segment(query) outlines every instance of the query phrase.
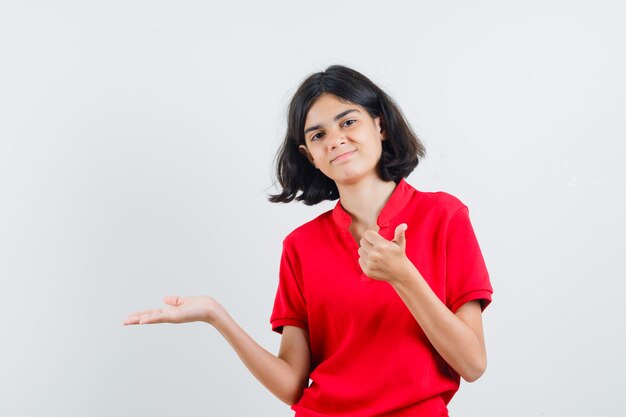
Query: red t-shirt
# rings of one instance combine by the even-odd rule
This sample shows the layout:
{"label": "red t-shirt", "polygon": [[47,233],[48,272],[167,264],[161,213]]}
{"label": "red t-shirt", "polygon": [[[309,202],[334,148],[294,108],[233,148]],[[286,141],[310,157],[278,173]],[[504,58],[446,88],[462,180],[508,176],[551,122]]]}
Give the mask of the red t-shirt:
{"label": "red t-shirt", "polygon": [[[311,350],[311,384],[292,408],[298,417],[347,416],[355,417],[386,416],[447,416],[447,404],[459,387],[460,377],[437,353],[408,309],[390,284],[370,278],[363,274],[358,261],[358,245],[348,230],[351,218],[338,201],[335,207],[292,231],[284,238],[277,293],[270,321],[274,331],[282,332],[283,326],[295,326],[308,330]],[[445,192],[421,192],[401,179],[378,217],[379,233],[388,240],[393,239],[395,227],[406,222],[406,253],[435,293],[454,312],[467,301],[481,300],[483,309],[491,302],[492,289],[487,270],[469,218],[468,208],[457,198]]]}

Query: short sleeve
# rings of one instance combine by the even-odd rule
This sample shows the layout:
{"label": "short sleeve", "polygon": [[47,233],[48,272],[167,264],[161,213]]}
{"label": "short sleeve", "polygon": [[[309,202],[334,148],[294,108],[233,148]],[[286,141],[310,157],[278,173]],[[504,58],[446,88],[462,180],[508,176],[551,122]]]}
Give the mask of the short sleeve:
{"label": "short sleeve", "polygon": [[446,305],[454,312],[465,303],[475,300],[481,300],[482,311],[490,304],[493,291],[488,272],[469,217],[469,209],[464,205],[453,214],[448,224],[446,232]]}
{"label": "short sleeve", "polygon": [[283,326],[288,325],[299,327],[308,330],[308,324],[303,285],[298,259],[296,255],[296,251],[285,241],[283,241],[283,248],[280,262],[279,275],[279,281],[273,309],[270,319],[272,330],[282,334]]}

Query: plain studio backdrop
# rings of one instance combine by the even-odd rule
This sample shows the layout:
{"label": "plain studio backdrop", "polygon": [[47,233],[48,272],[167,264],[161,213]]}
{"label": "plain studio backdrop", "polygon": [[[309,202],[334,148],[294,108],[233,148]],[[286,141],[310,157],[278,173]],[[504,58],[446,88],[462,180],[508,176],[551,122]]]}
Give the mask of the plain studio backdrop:
{"label": "plain studio backdrop", "polygon": [[133,311],[162,306],[163,295],[213,294],[254,338],[275,353],[281,339],[268,325],[277,283],[282,238],[294,228],[336,205],[271,204],[265,195],[273,192],[273,158],[285,132],[287,103],[302,79],[337,62],[362,71],[395,99],[426,146],[428,155],[406,181],[421,191],[448,191],[466,203],[494,285],[494,302],[483,314],[490,365],[481,380],[464,384],[450,405],[451,416],[574,416],[615,415],[620,410],[625,368],[624,281],[626,110],[626,4],[622,1],[399,1],[232,2],[152,1],[1,1],[0,14],[0,416],[293,416],[293,412],[264,389],[248,372],[218,333],[206,323],[122,327],[122,320]]}

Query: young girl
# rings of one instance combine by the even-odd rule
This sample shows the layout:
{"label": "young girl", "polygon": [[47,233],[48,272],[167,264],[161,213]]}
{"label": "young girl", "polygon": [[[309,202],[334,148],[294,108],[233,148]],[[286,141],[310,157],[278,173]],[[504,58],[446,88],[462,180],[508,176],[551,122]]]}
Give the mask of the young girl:
{"label": "young girl", "polygon": [[277,397],[292,407],[298,417],[349,416],[448,416],[447,405],[459,386],[460,377],[470,382],[479,378],[487,367],[481,313],[491,300],[492,287],[469,217],[467,206],[449,193],[419,191],[405,181],[426,152],[391,98],[362,74],[338,64],[305,79],[290,102],[287,133],[277,156],[277,175],[283,192],[269,197],[272,202],[302,201],[308,205],[339,199],[335,207],[290,232],[283,241],[278,287],[271,319],[272,329],[282,335],[278,356],[266,351],[241,329],[216,300],[208,296],[164,297],[168,308],[143,311],[128,316],[124,324],[177,323],[205,320],[221,333],[255,377]]}

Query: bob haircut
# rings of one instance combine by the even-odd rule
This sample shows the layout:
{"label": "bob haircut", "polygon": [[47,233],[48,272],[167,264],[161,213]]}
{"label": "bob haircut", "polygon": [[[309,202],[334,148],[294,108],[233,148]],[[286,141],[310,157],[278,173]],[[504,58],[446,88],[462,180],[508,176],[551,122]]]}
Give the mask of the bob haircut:
{"label": "bob haircut", "polygon": [[[275,157],[277,178],[282,188],[282,193],[269,196],[269,201],[276,203],[281,202],[302,201],[307,205],[314,205],[324,200],[335,200],[339,198],[339,193],[334,181],[315,168],[307,158],[299,150],[299,145],[305,145],[304,126],[308,111],[315,101],[324,93],[331,93],[341,100],[362,106],[372,118],[381,117],[381,128],[386,131],[386,140],[382,142],[382,153],[377,167],[380,178],[386,181],[392,180],[397,183],[411,173],[425,155],[425,148],[410,127],[399,108],[390,97],[365,76],[355,70],[339,65],[332,65],[324,71],[312,74],[302,82],[291,100],[288,110],[288,124],[285,138]],[[296,197],[298,191],[303,192]]]}

